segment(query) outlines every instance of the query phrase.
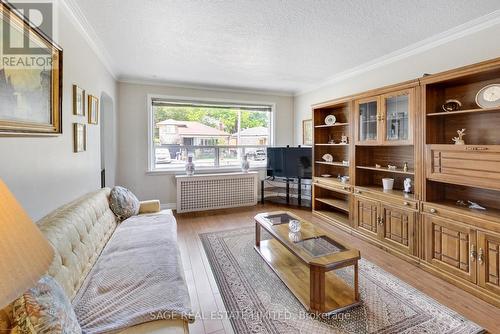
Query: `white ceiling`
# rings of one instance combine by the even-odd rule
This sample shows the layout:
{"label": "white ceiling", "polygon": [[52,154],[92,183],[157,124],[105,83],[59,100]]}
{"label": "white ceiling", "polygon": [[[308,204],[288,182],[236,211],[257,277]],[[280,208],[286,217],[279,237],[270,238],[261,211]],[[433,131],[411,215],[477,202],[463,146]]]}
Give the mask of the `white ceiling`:
{"label": "white ceiling", "polygon": [[500,9],[500,0],[235,0],[78,0],[77,5],[104,47],[117,77],[122,80],[141,80],[188,84],[293,92],[306,90],[349,70]]}

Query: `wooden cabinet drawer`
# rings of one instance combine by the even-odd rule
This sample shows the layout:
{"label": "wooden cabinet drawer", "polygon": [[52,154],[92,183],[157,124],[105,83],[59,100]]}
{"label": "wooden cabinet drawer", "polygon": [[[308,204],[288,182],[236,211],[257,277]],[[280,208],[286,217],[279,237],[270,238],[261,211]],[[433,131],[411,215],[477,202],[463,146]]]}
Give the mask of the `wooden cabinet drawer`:
{"label": "wooden cabinet drawer", "polygon": [[337,181],[336,179],[326,178],[321,178],[318,177],[314,178],[314,184],[324,188],[336,191],[343,193],[351,193],[352,189],[351,185],[342,183]]}
{"label": "wooden cabinet drawer", "polygon": [[500,147],[495,145],[476,146],[464,145],[429,145],[427,149],[427,178],[436,181],[500,190]]}
{"label": "wooden cabinet drawer", "polygon": [[404,209],[408,209],[417,210],[419,209],[418,205],[418,201],[412,199],[408,199],[402,198],[401,194],[392,194],[391,192],[373,191],[369,189],[361,187],[355,187],[354,193],[358,196],[363,196],[372,199],[380,200],[389,203],[394,206],[397,206]]}

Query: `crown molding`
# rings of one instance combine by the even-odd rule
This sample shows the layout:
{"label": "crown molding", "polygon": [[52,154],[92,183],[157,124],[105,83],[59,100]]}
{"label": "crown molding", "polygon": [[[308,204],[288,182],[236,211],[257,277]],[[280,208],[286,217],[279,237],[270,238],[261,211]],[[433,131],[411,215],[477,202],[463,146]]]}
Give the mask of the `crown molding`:
{"label": "crown molding", "polygon": [[367,72],[390,64],[398,61],[421,53],[447,43],[481,31],[500,24],[500,9],[488,14],[467,22],[443,32],[430,37],[378,58],[337,74],[317,85],[311,86],[309,88],[296,92],[293,96],[299,96],[345,80]]}
{"label": "crown molding", "polygon": [[115,80],[117,79],[117,73],[115,69],[112,65],[112,59],[104,46],[104,44],[95,31],[79,7],[76,0],[60,0],[59,2],[69,15],[71,20],[83,36],[91,48]]}
{"label": "crown molding", "polygon": [[129,84],[144,85],[165,87],[189,89],[195,89],[200,90],[224,92],[235,93],[247,94],[264,95],[272,96],[293,97],[295,92],[287,91],[278,91],[263,89],[240,88],[205,84],[186,83],[180,82],[161,80],[152,80],[138,78],[128,77],[120,77],[116,80],[120,83]]}

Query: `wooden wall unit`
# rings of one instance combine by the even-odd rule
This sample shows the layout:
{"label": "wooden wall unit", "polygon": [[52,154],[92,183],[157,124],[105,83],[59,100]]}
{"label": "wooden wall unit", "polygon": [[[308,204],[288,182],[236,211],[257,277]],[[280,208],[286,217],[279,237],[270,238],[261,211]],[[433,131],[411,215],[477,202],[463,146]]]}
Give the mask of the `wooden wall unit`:
{"label": "wooden wall unit", "polygon": [[[476,93],[484,86],[495,83],[500,84],[500,58],[494,60],[421,78],[400,84],[382,88],[313,106],[314,130],[314,154],[313,213],[327,221],[394,254],[406,259],[495,305],[500,305],[500,108],[481,109],[475,102]],[[441,107],[448,99],[457,99],[463,104],[458,111],[444,112]],[[333,154],[335,162],[349,160],[349,166],[323,163],[321,157],[327,153]],[[454,145],[452,139],[462,127],[466,129],[465,145]],[[343,133],[349,136],[349,145],[327,145],[329,139],[336,139]],[[395,180],[393,191],[383,191],[381,179],[387,176]],[[327,114],[335,114],[339,124],[333,127],[322,126]],[[413,191],[409,194],[403,193],[403,181],[407,177],[413,181]],[[487,210],[471,209],[463,205],[469,201],[478,203]],[[351,176],[348,183],[342,183],[335,178],[338,174]],[[387,169],[388,164],[397,166],[396,170]],[[403,162],[408,163],[408,170],[403,170]],[[322,174],[331,174],[333,178],[324,178]]]}

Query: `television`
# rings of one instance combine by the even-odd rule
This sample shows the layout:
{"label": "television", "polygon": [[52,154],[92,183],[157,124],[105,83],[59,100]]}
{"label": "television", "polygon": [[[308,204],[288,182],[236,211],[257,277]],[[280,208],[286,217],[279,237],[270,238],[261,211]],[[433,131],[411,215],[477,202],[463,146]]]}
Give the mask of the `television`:
{"label": "television", "polygon": [[267,170],[267,175],[271,177],[296,178],[312,179],[312,149],[307,147],[269,147],[267,150],[267,159],[268,163]]}

